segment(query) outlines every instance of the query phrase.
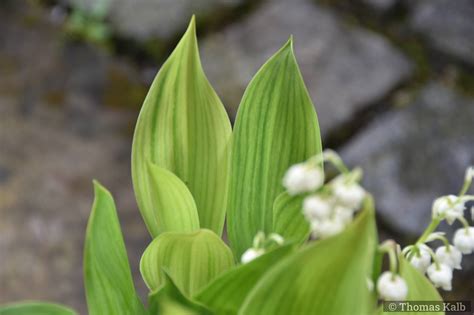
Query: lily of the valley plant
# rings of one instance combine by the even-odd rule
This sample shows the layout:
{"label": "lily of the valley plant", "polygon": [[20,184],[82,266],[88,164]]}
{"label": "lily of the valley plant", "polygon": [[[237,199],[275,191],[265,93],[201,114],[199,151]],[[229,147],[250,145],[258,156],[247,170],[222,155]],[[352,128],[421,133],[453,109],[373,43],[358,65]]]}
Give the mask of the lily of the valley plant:
{"label": "lily of the valley plant", "polygon": [[[87,228],[84,253],[84,278],[89,315],[194,314],[290,315],[311,314],[336,315],[379,314],[383,312],[379,305],[382,300],[415,300],[442,301],[437,289],[451,290],[453,270],[462,268],[462,256],[474,252],[474,230],[464,216],[466,202],[474,198],[466,194],[474,177],[474,169],[468,168],[460,194],[444,196],[434,201],[431,222],[415,244],[402,248],[393,240],[378,243],[372,198],[361,185],[362,170],[348,168],[335,152],[322,149],[317,117],[294,56],[291,39],[263,65],[249,84],[242,98],[233,130],[223,105],[205,76],[200,62],[193,19],[179,44],[158,73],[144,102],[135,130],[132,152],[132,176],[137,203],[152,239],[141,259],[140,270],[149,291],[148,302],[144,305],[135,290],[113,198],[103,186],[94,181],[95,198]],[[7,305],[0,309],[0,314],[76,314],[73,310],[55,304],[30,302]],[[460,226],[451,243],[437,228],[442,221]],[[323,165],[330,165],[338,174],[327,179],[324,172]],[[225,225],[228,242],[221,239]],[[387,272],[381,269],[386,254]],[[430,246],[436,242],[442,245],[436,248]]]}

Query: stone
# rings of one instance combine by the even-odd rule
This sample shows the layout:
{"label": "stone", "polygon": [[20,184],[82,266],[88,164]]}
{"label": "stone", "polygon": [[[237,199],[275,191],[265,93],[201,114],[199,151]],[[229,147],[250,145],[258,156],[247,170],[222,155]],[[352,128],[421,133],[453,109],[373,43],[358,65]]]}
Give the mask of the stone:
{"label": "stone", "polygon": [[474,2],[470,0],[458,0],[454,1],[446,0],[431,0],[427,1],[421,0],[411,2],[412,10],[410,18],[410,24],[413,29],[424,36],[432,47],[440,52],[474,66]]}
{"label": "stone", "polygon": [[403,55],[381,36],[367,30],[344,24],[334,12],[319,6],[308,0],[272,0],[263,3],[260,7],[242,20],[203,40],[201,45],[204,68],[211,82],[229,109],[230,115],[234,117],[236,109],[245,88],[260,66],[287,41],[289,36],[293,35],[296,54],[304,78],[317,109],[323,136],[327,135],[341,124],[351,119],[354,114],[383,97],[411,74],[411,64]]}
{"label": "stone", "polygon": [[[16,0],[11,11],[0,11],[0,94],[0,304],[21,300],[47,300],[71,306],[83,314],[87,314],[82,277],[82,251],[86,225],[93,199],[92,179],[97,179],[111,190],[115,198],[134,276],[142,294],[146,289],[138,270],[138,263],[149,237],[136,205],[130,178],[130,151],[132,134],[130,128],[136,118],[136,110],[124,109],[131,100],[124,92],[131,86],[141,86],[139,74],[126,62],[86,45],[72,45],[60,41],[60,33],[47,20],[45,10],[21,6]],[[122,78],[117,91],[110,91],[116,84],[117,77]],[[107,97],[108,93],[120,94],[117,100]],[[138,99],[135,108],[142,102]]]}
{"label": "stone", "polygon": [[[244,4],[245,0],[136,0],[132,1],[126,0],[66,0],[75,6],[91,11],[104,11],[105,15],[118,33],[123,36],[135,39],[140,41],[157,38],[161,40],[167,40],[175,38],[181,32],[184,30],[192,15],[195,13],[199,21],[216,19],[219,14],[229,10],[235,9]],[[105,7],[101,10],[99,7]]]}
{"label": "stone", "polygon": [[[405,235],[409,240],[421,235],[431,219],[431,208],[433,200],[439,196],[458,193],[462,185],[466,168],[474,163],[473,129],[474,117],[474,100],[462,96],[440,84],[431,81],[420,93],[414,103],[405,108],[390,111],[375,120],[341,149],[342,158],[353,166],[358,165],[364,169],[364,185],[374,195],[380,220],[400,235]],[[458,228],[459,222],[450,228],[444,222],[442,227],[448,231]]]}

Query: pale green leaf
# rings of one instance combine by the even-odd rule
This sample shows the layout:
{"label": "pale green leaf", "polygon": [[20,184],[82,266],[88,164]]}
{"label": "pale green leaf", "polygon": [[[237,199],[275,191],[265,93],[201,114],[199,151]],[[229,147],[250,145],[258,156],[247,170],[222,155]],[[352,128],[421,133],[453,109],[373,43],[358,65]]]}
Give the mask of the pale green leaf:
{"label": "pale green leaf", "polygon": [[144,313],[144,309],[136,293],[133,282],[125,246],[112,195],[95,180],[94,184],[95,198],[87,227],[84,252],[84,279],[89,315],[102,315],[106,314],[123,315],[138,315]]}
{"label": "pale green leaf", "polygon": [[0,306],[0,314],[3,315],[77,315],[78,313],[66,307],[56,304],[46,302],[28,301],[23,302],[15,303]]}
{"label": "pale green leaf", "polygon": [[169,171],[150,162],[148,166],[150,177],[150,187],[153,192],[151,199],[156,209],[160,209],[155,214],[154,220],[159,233],[170,231],[189,232],[199,229],[199,220],[196,206],[193,197],[184,183],[175,175]]}
{"label": "pale green leaf", "polygon": [[214,314],[205,307],[197,302],[193,301],[184,295],[176,285],[166,270],[163,270],[164,278],[164,284],[156,291],[149,294],[149,311],[150,315],[209,315]]}
{"label": "pale green leaf", "polygon": [[[426,301],[441,302],[443,301],[438,291],[429,280],[410,264],[404,257],[401,256],[399,257],[400,269],[399,271],[402,278],[406,281],[408,288],[408,292],[407,301]],[[439,312],[423,312],[379,312],[388,315],[436,315],[446,314],[443,311]]]}
{"label": "pale green leaf", "polygon": [[265,254],[246,264],[241,265],[236,268],[230,270],[218,277],[196,295],[195,299],[205,305],[217,314],[221,315],[228,314],[237,314],[238,310],[241,306],[246,297],[261,277],[269,270],[271,266],[279,261],[292,252],[294,248],[293,244],[288,244],[275,249]]}
{"label": "pale green leaf", "polygon": [[201,227],[210,229],[220,235],[223,227],[227,200],[231,142],[231,125],[224,107],[205,76],[200,62],[195,29],[194,17],[188,29],[169,58],[163,65],[156,77],[143,104],[136,126],[132,150],[132,171],[133,183],[138,204],[148,229],[154,238],[161,232],[156,219],[162,210],[153,203],[152,197],[155,193],[149,185],[147,160],[176,174],[188,187],[196,203]]}
{"label": "pale green leaf", "polygon": [[164,279],[163,269],[167,270],[177,285],[184,294],[191,296],[223,272],[231,268],[234,264],[234,259],[231,251],[227,246],[213,231],[202,229],[195,232],[188,233],[170,232],[163,233],[151,242],[145,251],[141,259],[140,266],[140,270],[145,281],[150,290],[154,291],[164,284]]}
{"label": "pale green leaf", "polygon": [[290,314],[313,314],[336,315],[369,314],[375,307],[371,294],[367,286],[367,278],[371,275],[375,244],[374,236],[375,224],[373,206],[371,200],[366,200],[363,211],[342,233],[310,245],[274,266],[261,280],[255,287],[245,301],[239,315],[260,314],[285,315]]}
{"label": "pale green leaf", "polygon": [[274,199],[284,190],[281,183],[285,172],[292,164],[303,161],[321,152],[320,133],[315,110],[305,86],[294,55],[291,38],[278,52],[265,63],[252,80],[246,90],[239,108],[234,129],[228,209],[228,235],[232,248],[238,257],[250,246],[257,231],[272,232],[272,211]]}
{"label": "pale green leaf", "polygon": [[273,218],[272,222],[273,226],[272,232],[278,233],[280,235],[286,240],[292,240],[301,243],[308,239],[310,232],[310,227],[302,212],[302,207],[304,196],[292,196],[285,192],[282,192],[275,200],[273,207]]}

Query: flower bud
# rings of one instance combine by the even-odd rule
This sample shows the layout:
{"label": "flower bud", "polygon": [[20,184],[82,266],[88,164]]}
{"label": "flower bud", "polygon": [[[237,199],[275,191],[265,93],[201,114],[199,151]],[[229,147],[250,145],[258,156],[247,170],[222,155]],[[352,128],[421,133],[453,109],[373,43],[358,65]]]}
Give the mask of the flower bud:
{"label": "flower bud", "polygon": [[413,254],[410,260],[411,265],[415,267],[417,269],[423,274],[425,273],[431,262],[431,256],[429,252],[428,246],[424,245],[426,244],[420,244],[422,245],[418,245],[419,252],[417,253],[413,253]]}
{"label": "flower bud", "polygon": [[453,243],[457,249],[458,248],[463,254],[470,254],[473,252],[474,248],[474,227],[468,227],[467,229],[465,228],[461,228],[456,231],[454,235],[453,242]]}
{"label": "flower bud", "polygon": [[283,179],[283,185],[287,190],[290,195],[294,195],[306,192],[314,191],[318,188],[323,185],[324,181],[324,175],[321,169],[317,167],[310,167],[304,163],[300,163],[292,166],[288,169]]}
{"label": "flower bud", "polygon": [[246,250],[241,257],[241,262],[244,264],[249,262],[264,254],[264,250],[262,249],[261,249],[250,248]]}
{"label": "flower bud", "polygon": [[453,269],[449,266],[445,264],[439,264],[438,266],[434,263],[428,267],[427,272],[429,278],[436,287],[440,287],[449,292],[452,288]]}
{"label": "flower bud", "polygon": [[345,184],[343,178],[339,178],[334,181],[333,188],[333,192],[338,201],[343,205],[351,208],[355,209],[359,208],[365,196],[365,191],[359,184],[355,183]]}
{"label": "flower bud", "polygon": [[344,229],[344,223],[339,220],[331,219],[328,219],[324,220],[316,220],[311,222],[311,228],[313,237],[322,239],[330,237],[339,233]]}
{"label": "flower bud", "polygon": [[346,225],[352,221],[354,213],[354,210],[350,208],[339,205],[335,207],[334,212],[335,219],[340,221],[344,224]]}
{"label": "flower bud", "polygon": [[454,246],[449,246],[449,251],[446,246],[442,246],[438,248],[437,249],[435,253],[437,258],[437,259],[440,263],[445,264],[454,269],[461,269],[462,253]]}
{"label": "flower bud", "polygon": [[463,216],[464,210],[464,202],[457,196],[453,195],[449,195],[438,198],[434,201],[432,209],[434,217],[445,217],[448,224],[452,224],[456,219]]}
{"label": "flower bud", "polygon": [[381,298],[387,301],[404,301],[407,297],[408,291],[408,287],[404,279],[398,275],[392,273],[387,271],[380,276],[377,282],[377,290]]}
{"label": "flower bud", "polygon": [[322,220],[328,218],[331,212],[331,204],[328,199],[324,199],[318,196],[313,195],[305,198],[303,202],[303,212],[308,221],[311,221],[315,219],[319,219]]}

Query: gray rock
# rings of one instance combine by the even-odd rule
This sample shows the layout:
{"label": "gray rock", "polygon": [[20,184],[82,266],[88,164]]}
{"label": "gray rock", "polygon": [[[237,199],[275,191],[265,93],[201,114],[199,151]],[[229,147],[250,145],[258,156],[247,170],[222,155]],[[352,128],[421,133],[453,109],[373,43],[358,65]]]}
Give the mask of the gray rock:
{"label": "gray rock", "polygon": [[443,53],[459,59],[474,66],[474,1],[470,0],[458,0],[454,1],[446,0],[431,0],[427,1],[421,0],[416,1],[410,2],[413,6],[410,21],[411,26],[417,31],[424,35],[432,46],[439,51]]}
{"label": "gray rock", "polygon": [[[228,10],[233,9],[244,3],[244,0],[136,0],[132,1],[126,0],[66,0],[70,3],[90,11],[103,11],[114,27],[121,35],[133,38],[139,40],[143,40],[153,38],[157,38],[166,40],[174,37],[185,28],[193,13],[199,20],[203,19],[214,18],[223,10]],[[102,5],[105,9],[99,9]]]}
{"label": "gray rock", "polygon": [[[126,63],[115,58],[110,58],[93,48],[84,46],[70,46],[59,41],[60,35],[54,27],[45,21],[47,13],[28,7],[22,8],[17,11],[0,11],[0,66],[2,73],[0,77],[0,304],[25,299],[48,300],[72,306],[82,314],[86,314],[82,275],[82,250],[86,224],[93,198],[92,179],[96,178],[112,191],[115,197],[135,278],[142,292],[146,292],[138,271],[138,263],[145,244],[150,240],[135,204],[130,177],[130,146],[131,132],[126,133],[136,117],[135,111],[131,112],[114,108],[131,100],[122,93],[129,86],[139,84],[136,72]],[[121,82],[115,91],[110,91],[117,80]],[[29,17],[29,23],[24,23],[24,13]],[[115,99],[107,94],[118,94]]]}
{"label": "gray rock", "polygon": [[364,0],[365,3],[376,10],[380,12],[385,12],[389,10],[395,6],[397,4],[398,0]]}
{"label": "gray rock", "polygon": [[352,117],[354,113],[382,97],[411,73],[411,65],[404,56],[381,37],[369,31],[346,25],[333,13],[306,0],[272,0],[265,3],[257,10],[243,20],[204,40],[201,44],[204,67],[210,79],[232,115],[234,115],[244,89],[258,68],[285,43],[290,34],[294,34],[296,54],[306,83],[316,105],[323,135],[327,135],[331,130]]}
{"label": "gray rock", "polygon": [[[361,165],[364,170],[364,184],[375,197],[380,219],[402,235],[410,237],[419,236],[430,221],[432,201],[437,197],[449,194],[457,194],[461,187],[464,177],[464,172],[467,167],[474,164],[473,128],[474,124],[474,100],[462,97],[446,87],[432,82],[424,88],[416,101],[407,108],[396,110],[379,117],[362,132],[350,141],[341,151],[343,158],[352,165]],[[448,226],[442,226],[449,231]]]}

